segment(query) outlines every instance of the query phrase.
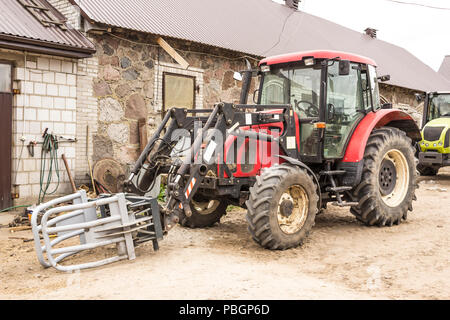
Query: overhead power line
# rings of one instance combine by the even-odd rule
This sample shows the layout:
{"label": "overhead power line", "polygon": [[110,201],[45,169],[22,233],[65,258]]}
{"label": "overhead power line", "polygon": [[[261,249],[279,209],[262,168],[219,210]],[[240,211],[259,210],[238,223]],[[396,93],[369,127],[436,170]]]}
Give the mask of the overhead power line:
{"label": "overhead power line", "polygon": [[449,10],[450,12],[450,8],[441,7],[437,7],[424,4],[416,3],[412,2],[408,2],[395,0],[384,0],[387,1],[400,4],[412,5],[424,7],[433,9],[444,10]]}

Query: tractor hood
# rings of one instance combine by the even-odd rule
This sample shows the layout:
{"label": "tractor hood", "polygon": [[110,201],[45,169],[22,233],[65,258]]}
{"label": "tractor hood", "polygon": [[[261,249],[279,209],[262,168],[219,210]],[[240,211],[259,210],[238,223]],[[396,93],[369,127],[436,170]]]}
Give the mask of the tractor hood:
{"label": "tractor hood", "polygon": [[423,139],[420,143],[420,147],[422,152],[431,151],[442,153],[450,153],[450,117],[443,117],[441,118],[435,119],[426,124],[422,131],[422,139]]}
{"label": "tractor hood", "polygon": [[445,126],[450,127],[450,117],[443,117],[441,118],[440,118],[432,120],[425,125],[425,127],[430,126],[436,127],[437,126]]}

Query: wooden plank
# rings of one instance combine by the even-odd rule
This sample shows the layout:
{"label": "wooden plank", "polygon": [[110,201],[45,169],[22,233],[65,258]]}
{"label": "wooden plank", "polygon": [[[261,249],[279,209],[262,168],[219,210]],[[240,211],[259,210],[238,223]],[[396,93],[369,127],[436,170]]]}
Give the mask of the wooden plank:
{"label": "wooden plank", "polygon": [[12,233],[16,232],[23,231],[31,230],[33,228],[30,226],[19,226],[17,227],[13,227],[9,228],[10,232]]}
{"label": "wooden plank", "polygon": [[138,120],[138,129],[139,135],[140,149],[141,153],[143,152],[147,145],[148,141],[147,128],[146,123],[146,119],[144,118],[142,118]]}
{"label": "wooden plank", "polygon": [[63,155],[62,153],[62,157],[66,170],[69,180],[70,183],[72,187],[73,192],[76,193],[77,191],[76,186],[73,179],[67,160],[64,153]]}
{"label": "wooden plank", "polygon": [[189,67],[189,63],[180,55],[176,52],[176,50],[172,47],[161,37],[159,37],[157,41],[160,46],[179,64],[185,69],[186,69]]}
{"label": "wooden plank", "polygon": [[46,27],[50,27],[53,25],[59,26],[62,30],[67,30],[67,29],[64,23],[68,21],[66,20],[60,21],[50,9],[46,7],[42,6],[42,3],[36,4],[34,0],[29,0],[29,2],[23,0],[19,0],[19,3]]}

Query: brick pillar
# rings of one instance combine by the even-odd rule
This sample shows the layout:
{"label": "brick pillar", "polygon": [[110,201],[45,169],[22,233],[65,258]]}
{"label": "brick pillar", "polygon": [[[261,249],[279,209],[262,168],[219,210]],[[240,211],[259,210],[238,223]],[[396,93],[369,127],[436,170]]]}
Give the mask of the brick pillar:
{"label": "brick pillar", "polygon": [[76,167],[75,176],[76,184],[85,183],[89,182],[89,177],[86,175],[89,173],[89,169],[86,154],[86,128],[89,124],[89,148],[88,153],[91,164],[93,166],[92,158],[93,150],[93,135],[97,132],[98,122],[98,100],[93,94],[93,80],[98,76],[98,61],[97,57],[83,59],[78,61],[77,95],[77,118],[76,129],[78,142],[76,148],[76,152],[77,156],[76,161]]}

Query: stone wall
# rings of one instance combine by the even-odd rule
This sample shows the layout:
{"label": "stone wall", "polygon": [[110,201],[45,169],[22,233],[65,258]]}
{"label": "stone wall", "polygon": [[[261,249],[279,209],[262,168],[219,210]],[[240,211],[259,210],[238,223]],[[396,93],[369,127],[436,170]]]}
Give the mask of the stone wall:
{"label": "stone wall", "polygon": [[399,109],[409,114],[415,121],[421,129],[423,107],[423,103],[418,103],[415,97],[415,93],[422,93],[422,92],[415,90],[408,89],[390,85],[380,84],[380,94],[391,103],[392,103],[394,108]]}
{"label": "stone wall", "polygon": [[96,44],[99,69],[98,78],[94,79],[93,94],[98,100],[98,131],[94,138],[94,151],[93,160],[97,161],[104,158],[113,158],[121,163],[125,171],[134,163],[139,154],[138,119],[145,118],[148,124],[149,137],[162,120],[162,102],[163,72],[167,72],[193,76],[197,87],[195,98],[195,108],[211,108],[213,104],[221,101],[234,102],[239,100],[241,83],[233,79],[234,71],[245,70],[245,60],[238,55],[184,41],[165,39],[172,46],[187,60],[190,66],[187,70],[182,69],[156,42],[156,37],[136,32],[117,32],[113,34],[91,35],[92,41]]}
{"label": "stone wall", "polygon": [[384,97],[390,102],[394,104],[405,104],[410,106],[421,112],[420,108],[420,104],[416,101],[415,97],[415,93],[422,93],[421,91],[409,89],[391,85],[380,83],[380,94]]}
{"label": "stone wall", "polygon": [[[76,125],[77,117],[77,60],[50,56],[29,54],[25,57],[22,52],[0,49],[0,59],[13,62],[13,79],[22,92],[14,96],[13,107],[13,130],[12,153],[13,163],[12,182],[20,196],[18,203],[27,202],[30,198],[34,200],[39,196],[40,187],[41,145],[36,145],[34,158],[30,155],[26,147],[30,141],[42,142],[42,133],[47,128],[56,135],[71,138],[75,138],[77,131]],[[65,154],[72,172],[75,168],[76,150],[75,143],[60,142],[58,153],[61,183],[56,194],[65,194],[71,191],[64,165],[60,157]],[[49,191],[54,189],[56,181],[55,175]],[[22,136],[25,141],[21,142]]]}

